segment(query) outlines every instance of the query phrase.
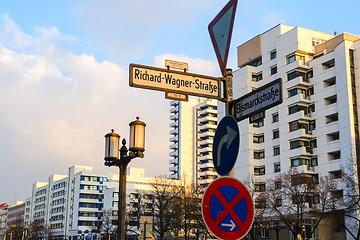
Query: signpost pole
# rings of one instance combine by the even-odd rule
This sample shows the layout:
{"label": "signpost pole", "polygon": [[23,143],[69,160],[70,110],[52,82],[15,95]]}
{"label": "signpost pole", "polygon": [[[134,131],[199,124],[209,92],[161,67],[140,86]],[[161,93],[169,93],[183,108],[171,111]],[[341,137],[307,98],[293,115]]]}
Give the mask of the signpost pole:
{"label": "signpost pole", "polygon": [[[231,115],[229,107],[229,102],[233,100],[233,92],[232,79],[233,75],[232,73],[232,69],[226,69],[224,76],[225,80],[225,100],[226,98],[225,107],[225,115],[227,116]],[[235,176],[235,172],[234,167],[228,174],[229,177],[233,177]]]}

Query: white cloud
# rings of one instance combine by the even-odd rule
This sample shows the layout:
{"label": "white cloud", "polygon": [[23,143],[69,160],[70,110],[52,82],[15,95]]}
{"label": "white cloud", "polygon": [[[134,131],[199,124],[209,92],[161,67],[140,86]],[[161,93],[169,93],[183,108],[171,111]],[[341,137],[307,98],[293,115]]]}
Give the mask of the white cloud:
{"label": "white cloud", "polygon": [[[145,159],[133,159],[130,167],[146,167],[146,175],[168,174],[169,132],[169,100],[165,100],[164,93],[142,89],[130,88],[128,84],[128,70],[108,61],[98,62],[93,56],[75,54],[62,46],[62,42],[73,39],[71,36],[65,36],[55,28],[37,28],[34,35],[25,34],[9,17],[5,16],[0,33],[0,113],[0,150],[2,161],[0,181],[8,183],[0,189],[1,203],[15,192],[20,199],[26,197],[30,194],[32,182],[45,181],[50,174],[66,174],[68,167],[74,164],[94,166],[96,171],[105,172],[117,172],[117,168],[108,168],[103,165],[104,145],[104,136],[113,127],[123,137],[128,138],[130,122],[137,116],[146,123],[146,144]],[[192,72],[211,74],[216,71],[216,63],[190,58],[184,55],[166,55],[153,58],[156,66],[166,58],[188,62]]]}

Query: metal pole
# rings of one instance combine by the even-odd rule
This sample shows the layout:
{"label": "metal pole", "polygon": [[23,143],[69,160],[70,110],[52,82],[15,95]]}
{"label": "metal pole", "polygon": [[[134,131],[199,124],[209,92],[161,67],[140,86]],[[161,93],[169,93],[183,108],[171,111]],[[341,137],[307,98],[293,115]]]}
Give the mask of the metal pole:
{"label": "metal pole", "polygon": [[119,192],[118,213],[118,240],[125,240],[126,238],[125,220],[126,210],[126,176],[127,166],[129,162],[129,161],[124,160],[122,162],[120,158],[121,163],[119,165]]}

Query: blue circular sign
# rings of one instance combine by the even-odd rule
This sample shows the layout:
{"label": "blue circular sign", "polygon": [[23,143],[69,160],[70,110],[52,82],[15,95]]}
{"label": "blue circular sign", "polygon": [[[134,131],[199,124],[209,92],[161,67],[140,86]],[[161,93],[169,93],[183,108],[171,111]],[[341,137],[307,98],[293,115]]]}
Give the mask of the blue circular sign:
{"label": "blue circular sign", "polygon": [[230,116],[225,116],[220,122],[217,127],[214,138],[213,145],[213,162],[215,169],[219,175],[224,176],[228,174],[233,168],[235,164],[238,155],[240,139],[239,134],[240,136],[238,125],[234,117]]}

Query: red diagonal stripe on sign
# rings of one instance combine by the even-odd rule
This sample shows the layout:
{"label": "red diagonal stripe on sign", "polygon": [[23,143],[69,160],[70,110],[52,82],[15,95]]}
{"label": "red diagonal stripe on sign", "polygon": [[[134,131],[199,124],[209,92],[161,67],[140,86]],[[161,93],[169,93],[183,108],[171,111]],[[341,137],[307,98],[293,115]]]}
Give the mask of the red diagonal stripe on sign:
{"label": "red diagonal stripe on sign", "polygon": [[218,216],[214,221],[215,226],[218,226],[224,219],[229,213],[231,216],[237,224],[239,227],[241,222],[242,225],[243,223],[241,219],[240,219],[236,213],[235,214],[234,208],[240,201],[243,197],[239,192],[234,199],[229,203],[227,201],[223,196],[217,188],[216,190],[214,193],[214,194],[225,208]]}

